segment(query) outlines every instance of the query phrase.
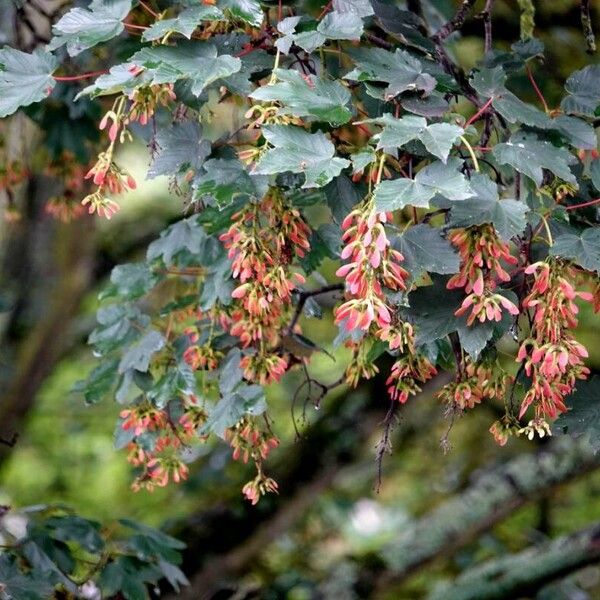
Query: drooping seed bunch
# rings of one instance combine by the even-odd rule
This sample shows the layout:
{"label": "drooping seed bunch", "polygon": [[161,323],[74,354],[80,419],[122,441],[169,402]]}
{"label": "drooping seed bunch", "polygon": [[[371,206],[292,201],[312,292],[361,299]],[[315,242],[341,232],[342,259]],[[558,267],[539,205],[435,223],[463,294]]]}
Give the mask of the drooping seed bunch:
{"label": "drooping seed bunch", "polygon": [[498,365],[487,362],[477,362],[469,358],[464,359],[463,371],[455,380],[445,385],[438,393],[436,397],[453,409],[463,411],[472,408],[486,399],[504,399],[508,385],[513,381],[512,377],[504,372]]}
{"label": "drooping seed bunch", "polygon": [[143,401],[130,409],[123,410],[120,415],[123,420],[121,427],[125,430],[132,430],[134,438],[128,445],[128,461],[134,466],[140,468],[141,472],[131,486],[136,491],[143,488],[151,491],[156,487],[164,487],[171,481],[178,483],[187,478],[189,470],[182,457],[182,449],[186,445],[205,440],[198,432],[206,420],[207,414],[196,397],[190,394],[182,399],[181,415],[177,421],[172,418],[168,408],[160,409],[149,402]]}
{"label": "drooping seed bunch", "polygon": [[494,291],[497,286],[497,280],[504,282],[510,281],[510,276],[504,268],[502,262],[513,265],[517,265],[517,259],[511,255],[508,245],[500,239],[492,225],[486,224],[453,231],[448,239],[458,249],[461,261],[460,271],[449,279],[447,289],[463,288],[467,295],[462,304],[455,314],[459,316],[471,310],[466,322],[469,326],[476,320],[481,322],[490,321],[500,321],[502,317],[502,307],[515,316],[519,314],[519,308],[505,296]]}
{"label": "drooping seed bunch", "polygon": [[292,265],[294,259],[303,257],[310,246],[309,240],[310,230],[299,211],[287,204],[281,192],[273,189],[259,202],[252,203],[232,217],[233,222],[229,230],[220,236],[232,261],[232,275],[242,283],[231,293],[235,301],[231,314],[231,324],[229,332],[240,339],[243,347],[251,350],[243,356],[241,364],[247,380],[264,384],[279,380],[288,367],[288,360],[276,351],[280,335],[291,318],[292,294],[297,285],[305,282],[304,278]]}
{"label": "drooping seed bunch", "polygon": [[383,341],[387,341],[390,351],[399,350],[401,354],[393,364],[386,384],[388,388],[388,393],[393,400],[397,400],[401,403],[405,403],[409,397],[421,391],[421,385],[437,374],[437,369],[425,356],[417,351],[415,342],[414,327],[406,321],[400,321],[396,315],[393,322],[389,327],[378,332],[379,338]]}
{"label": "drooping seed bunch", "polygon": [[519,419],[523,416],[529,407],[533,405],[536,421],[543,422],[544,417],[554,418],[567,410],[564,400],[566,395],[572,392],[578,380],[587,378],[589,371],[582,361],[588,354],[586,348],[575,339],[571,330],[577,326],[578,307],[574,301],[578,298],[588,301],[593,301],[593,295],[587,292],[577,291],[571,282],[576,282],[579,276],[574,267],[561,260],[551,258],[546,261],[534,263],[525,269],[525,274],[534,276],[534,280],[529,294],[523,301],[523,307],[533,312],[533,321],[529,337],[523,340],[518,352],[517,361],[522,362],[525,373],[533,380],[524,398],[520,410]]}
{"label": "drooping seed bunch", "polygon": [[384,288],[394,291],[406,290],[407,271],[400,266],[404,259],[400,252],[392,248],[384,227],[392,217],[391,213],[377,212],[372,197],[368,197],[351,212],[346,217],[342,223],[344,248],[340,257],[348,262],[337,270],[336,275],[345,278],[347,295],[350,298],[335,310],[335,322],[339,324],[343,323],[346,330],[350,331],[356,329],[368,332],[373,323],[382,329],[386,329],[392,321],[391,311],[384,293]]}

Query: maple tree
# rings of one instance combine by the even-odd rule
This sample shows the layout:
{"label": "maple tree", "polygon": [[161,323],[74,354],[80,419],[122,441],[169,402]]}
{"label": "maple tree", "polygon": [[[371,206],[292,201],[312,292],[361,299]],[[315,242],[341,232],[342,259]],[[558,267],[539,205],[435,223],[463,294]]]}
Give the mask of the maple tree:
{"label": "maple tree", "polygon": [[[65,180],[67,192],[48,201],[47,212],[66,221],[90,213],[110,220],[137,184],[119,160],[119,150],[137,137],[146,141],[151,157],[147,178],[166,176],[185,205],[186,216],[169,226],[147,249],[146,260],[117,266],[101,296],[102,305],[90,340],[99,364],[77,387],[89,404],[110,396],[124,405],[117,427],[117,444],[138,471],[132,487],[149,489],[186,479],[196,446],[216,435],[231,447],[233,459],[256,464],[256,475],[241,491],[254,504],[279,486],[268,474],[268,455],[280,443],[268,415],[265,388],[295,369],[305,378],[293,398],[318,407],[330,390],[375,376],[382,353],[394,357],[386,382],[392,413],[442,369],[454,375],[436,394],[451,420],[489,398],[502,405],[502,415],[489,429],[501,446],[513,436],[543,437],[562,430],[578,435],[587,429],[578,383],[588,378],[587,350],[574,336],[582,301],[600,312],[600,161],[595,127],[600,116],[600,66],[591,64],[568,77],[561,105],[549,107],[534,78],[545,51],[526,17],[510,50],[493,48],[491,15],[484,11],[484,53],[475,67],[466,73],[450,56],[447,43],[462,26],[476,2],[464,0],[451,20],[436,25],[419,9],[404,10],[377,0],[332,0],[325,6],[240,0],[149,2],[130,0],[93,0],[87,8],[69,8],[54,22],[51,44],[29,53],[6,46],[0,50],[0,118],[22,109],[40,124],[53,104],[80,108],[82,130],[92,120],[100,134],[100,151],[89,160],[96,141],[48,139],[52,158],[47,169]],[[328,350],[311,341],[309,316],[323,316],[322,298],[337,300],[331,316],[340,330],[331,347],[347,346],[351,356],[342,379],[322,382],[310,374],[311,355]],[[26,176],[25,166],[13,161],[0,174],[0,187],[10,193]],[[526,74],[540,105],[528,104],[510,90],[512,78]],[[236,114],[239,124],[216,134],[213,126],[223,105]],[[100,47],[102,69],[81,73],[79,67]],[[583,2],[584,33],[590,52],[596,43]]]}

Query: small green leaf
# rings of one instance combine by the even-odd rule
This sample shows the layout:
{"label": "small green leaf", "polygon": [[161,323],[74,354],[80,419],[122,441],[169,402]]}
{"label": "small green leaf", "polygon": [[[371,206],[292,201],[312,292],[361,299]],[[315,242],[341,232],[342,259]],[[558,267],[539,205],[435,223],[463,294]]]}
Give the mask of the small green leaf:
{"label": "small green leaf", "polygon": [[565,181],[577,185],[577,181],[569,167],[575,160],[568,150],[562,147],[557,147],[545,140],[541,140],[533,134],[517,133],[511,137],[509,142],[497,144],[494,148],[492,154],[499,164],[508,164],[534,181],[538,187],[542,185],[543,177],[543,168],[547,169]]}
{"label": "small green leaf", "polygon": [[586,270],[600,272],[600,228],[596,227],[591,227],[584,230],[580,235],[572,234],[565,234],[558,236],[550,250],[550,255],[570,259],[577,264]]}
{"label": "small green leaf", "polygon": [[131,10],[132,0],[93,0],[88,9],[74,8],[69,11],[54,25],[52,30],[55,37],[51,41],[48,46],[48,50],[54,50],[66,44],[69,55],[74,56],[102,42],[109,40],[118,35],[124,30],[123,20]]}
{"label": "small green leaf", "polygon": [[458,272],[460,264],[459,256],[454,248],[446,239],[442,237],[440,231],[425,224],[420,224],[408,228],[405,232],[394,239],[394,247],[404,255],[405,261],[404,265],[410,273],[413,280],[418,278],[425,272],[432,272],[442,274],[452,274]]}
{"label": "small green leaf", "polygon": [[286,172],[299,173],[304,173],[306,178],[302,188],[322,187],[332,180],[341,170],[350,165],[349,161],[335,156],[335,147],[329,139],[321,132],[311,134],[300,128],[293,126],[274,125],[262,128],[263,135],[272,147],[266,151],[254,168],[254,173],[267,175]]}
{"label": "small green leaf", "polygon": [[400,118],[394,118],[391,114],[387,114],[382,117],[368,121],[383,125],[383,130],[378,137],[378,149],[393,149],[404,145],[413,140],[420,140],[429,152],[445,163],[452,147],[464,132],[462,128],[449,123],[438,123],[428,124],[425,118],[410,115]]}
{"label": "small green leaf", "polygon": [[112,359],[101,363],[93,369],[87,379],[79,381],[75,384],[74,391],[83,392],[86,403],[90,404],[94,404],[104,399],[113,390],[118,378],[118,359]]}
{"label": "small green leaf", "polygon": [[160,238],[152,242],[149,246],[147,252],[147,261],[153,261],[161,257],[165,265],[169,265],[173,263],[173,259],[182,251],[187,251],[192,254],[199,254],[202,243],[206,240],[206,235],[201,224],[199,222],[197,216],[193,216],[186,219],[183,219],[165,229],[160,235]]}
{"label": "small green leaf", "polygon": [[355,13],[349,12],[341,13],[335,10],[326,14],[317,27],[317,31],[327,39],[340,40],[359,40],[363,31],[363,20]]}
{"label": "small green leaf", "polygon": [[596,376],[586,381],[578,381],[574,392],[566,397],[566,403],[569,408],[568,412],[561,414],[554,424],[553,429],[555,433],[563,432],[574,437],[587,436],[596,451],[600,450],[600,377]]}
{"label": "small green leaf", "polygon": [[221,10],[213,5],[202,4],[199,6],[193,6],[182,11],[178,16],[174,18],[158,20],[143,32],[142,39],[145,41],[151,41],[159,39],[172,32],[179,33],[188,39],[190,39],[193,33],[200,24],[204,21],[224,20],[224,16]]}
{"label": "small green leaf", "polygon": [[373,8],[369,0],[333,0],[333,4],[332,4],[334,11],[340,14],[349,13],[362,18],[370,16],[374,14]]}
{"label": "small green leaf", "polygon": [[382,181],[375,189],[374,194],[377,210],[382,211],[391,211],[401,209],[408,205],[419,207],[429,207],[429,201],[437,195],[453,200],[463,200],[473,195],[468,181],[458,170],[461,164],[460,159],[450,159],[447,164],[437,161],[427,166],[418,172],[414,180],[404,178]]}
{"label": "small green leaf", "polygon": [[117,296],[121,299],[126,300],[134,300],[143,296],[155,286],[158,281],[157,275],[152,272],[146,263],[129,263],[127,264],[118,265],[111,271],[110,284],[99,295],[100,300]]}
{"label": "small green leaf", "polygon": [[453,204],[450,213],[449,227],[461,228],[488,223],[492,224],[502,238],[508,240],[522,232],[526,225],[526,214],[529,209],[525,203],[512,199],[501,200],[498,194],[497,185],[485,175],[477,173],[471,177],[471,187],[475,196],[462,202]]}
{"label": "small green leaf", "polygon": [[57,83],[52,76],[58,65],[57,59],[52,55],[39,49],[30,54],[8,47],[0,49],[0,118],[8,116],[20,108],[42,100],[48,97]]}
{"label": "small green leaf", "polygon": [[118,371],[122,374],[130,370],[135,370],[147,373],[152,356],[163,348],[166,342],[161,333],[155,330],[150,330],[138,341],[131,346],[123,355],[119,363]]}
{"label": "small green leaf", "polygon": [[237,159],[210,159],[203,164],[203,171],[193,179],[194,199],[203,199],[208,195],[220,209],[227,207],[237,198],[260,198],[266,193],[268,185],[267,177],[251,176],[243,164]]}
{"label": "small green leaf", "polygon": [[75,542],[90,553],[99,553],[104,547],[104,542],[100,534],[100,525],[96,522],[85,519],[76,515],[65,515],[67,516],[51,517],[45,522],[45,527],[49,529],[53,538],[65,542]]}
{"label": "small green leaf", "polygon": [[264,13],[259,2],[256,0],[219,0],[219,8],[228,11],[231,15],[244,21],[254,27],[260,27],[264,18]]}
{"label": "small green leaf", "polygon": [[190,169],[197,171],[211,151],[211,145],[209,141],[202,138],[202,128],[200,124],[194,121],[187,121],[178,123],[169,128],[160,129],[156,137],[158,151],[152,162],[147,174],[147,179],[152,179],[161,175],[173,175],[184,172]]}
{"label": "small green leaf", "polygon": [[384,93],[385,99],[390,99],[405,91],[420,91],[427,95],[435,89],[436,81],[432,76],[425,72],[422,62],[404,50],[398,49],[393,53],[379,48],[361,48],[348,51],[355,63],[356,68],[343,77],[347,79],[362,82],[383,82],[389,84]]}
{"label": "small green leaf", "polygon": [[240,59],[226,54],[218,56],[216,45],[206,42],[189,42],[185,41],[177,46],[158,46],[142,48],[128,60],[135,65],[147,69],[152,84],[171,83],[181,80],[187,80],[190,84],[190,90],[193,95],[199,96],[206,87],[218,80],[240,71],[241,65]]}
{"label": "small green leaf", "polygon": [[258,385],[253,385],[241,384],[231,393],[221,398],[214,408],[210,411],[209,416],[204,426],[203,430],[213,432],[219,437],[223,437],[225,429],[234,425],[245,415],[259,416],[264,413],[267,408],[265,396],[263,388]]}
{"label": "small green leaf", "polygon": [[579,115],[587,117],[593,117],[598,114],[597,110],[600,103],[600,65],[589,65],[584,68],[571,74],[566,83],[565,88],[569,95],[561,101],[561,107],[566,113]]}
{"label": "small green leaf", "polygon": [[347,105],[351,96],[349,91],[338,82],[329,81],[309,75],[303,77],[298,71],[277,69],[274,73],[279,81],[275,84],[262,86],[249,95],[255,99],[265,101],[278,101],[286,108],[280,112],[284,114],[290,114],[301,117],[310,116],[337,126],[347,122],[352,114]]}
{"label": "small green leaf", "polygon": [[527,125],[544,129],[551,127],[552,123],[551,119],[542,111],[533,106],[522,101],[505,87],[506,75],[500,65],[492,69],[484,69],[476,73],[472,79],[472,84],[475,90],[484,98],[493,98],[492,105],[509,123],[523,123]]}

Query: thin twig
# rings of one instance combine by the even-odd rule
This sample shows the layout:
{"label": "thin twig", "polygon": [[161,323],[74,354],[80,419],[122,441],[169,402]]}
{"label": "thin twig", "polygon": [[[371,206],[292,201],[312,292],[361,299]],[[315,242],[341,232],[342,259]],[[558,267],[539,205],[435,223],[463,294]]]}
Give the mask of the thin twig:
{"label": "thin twig", "polygon": [[391,454],[392,450],[391,435],[395,426],[399,420],[397,413],[400,404],[396,400],[391,400],[390,405],[383,422],[384,427],[382,435],[376,446],[377,481],[375,489],[376,493],[379,493],[382,482],[382,477],[383,459],[386,454]]}
{"label": "thin twig", "polygon": [[493,42],[492,33],[492,14],[494,2],[496,0],[487,0],[482,14],[484,25],[484,31],[485,41],[484,48],[486,54],[492,50],[492,40]]}
{"label": "thin twig", "polygon": [[586,51],[588,54],[592,54],[596,52],[596,46],[595,35],[592,26],[592,21],[590,11],[590,0],[581,0],[580,5],[580,10],[581,20],[586,46]]}
{"label": "thin twig", "polygon": [[565,210],[573,210],[590,206],[595,205],[600,203],[600,198],[596,198],[598,199],[591,200],[583,203],[573,205],[565,206],[564,205]]}
{"label": "thin twig", "polygon": [[445,24],[436,32],[432,38],[434,41],[438,43],[444,40],[454,32],[460,29],[465,23],[468,13],[476,2],[476,0],[463,0],[459,8],[452,19]]}
{"label": "thin twig", "polygon": [[300,317],[305,304],[308,299],[315,296],[336,291],[343,291],[345,285],[341,284],[332,284],[310,291],[299,290],[295,292],[299,297],[295,312],[289,325],[285,330],[284,335],[288,335],[292,333]]}
{"label": "thin twig", "polygon": [[531,83],[533,88],[541,102],[546,113],[549,113],[549,108],[545,99],[542,93],[535,80],[529,65],[526,65],[526,69],[527,75]]}

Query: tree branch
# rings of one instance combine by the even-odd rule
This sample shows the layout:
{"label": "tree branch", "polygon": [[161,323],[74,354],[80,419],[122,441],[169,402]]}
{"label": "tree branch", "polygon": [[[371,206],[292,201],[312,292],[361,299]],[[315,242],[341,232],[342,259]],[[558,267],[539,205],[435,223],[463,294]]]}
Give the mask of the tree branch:
{"label": "tree branch", "polygon": [[305,304],[308,299],[315,296],[337,291],[343,291],[345,285],[341,284],[332,284],[310,291],[300,291],[296,292],[299,297],[295,312],[288,326],[284,333],[288,335],[294,331],[293,330],[297,323],[300,317]]}
{"label": "tree branch", "polygon": [[444,503],[432,512],[404,530],[399,538],[381,551],[381,558],[387,565],[388,572],[383,575],[375,574],[374,582],[383,586],[402,579],[440,556],[447,556],[468,543],[482,532],[488,530],[518,508],[546,493],[554,487],[599,467],[600,459],[585,440],[574,440],[566,436],[554,440],[547,448],[536,453],[518,456],[502,466],[483,475],[462,493]]}
{"label": "tree branch", "polygon": [[586,45],[586,51],[588,54],[592,54],[596,52],[596,44],[594,32],[592,26],[592,20],[590,12],[590,0],[581,0],[580,5],[580,11],[582,27]]}
{"label": "tree branch", "polygon": [[597,562],[600,558],[600,522],[590,527],[567,536],[559,538],[541,546],[530,548],[522,552],[490,561],[468,570],[462,574],[451,584],[437,588],[431,596],[429,600],[444,600],[448,598],[455,600],[509,600],[514,598],[531,597],[543,586],[590,564]]}
{"label": "tree branch", "polygon": [[442,26],[431,38],[437,43],[440,43],[448,37],[454,32],[460,29],[463,25],[469,12],[477,0],[462,0],[461,6],[459,8],[452,19]]}

